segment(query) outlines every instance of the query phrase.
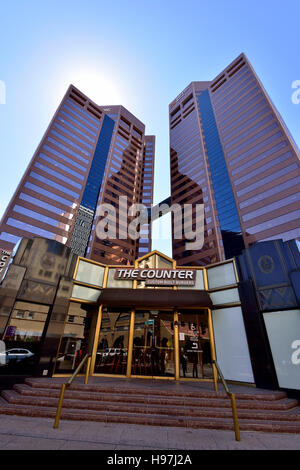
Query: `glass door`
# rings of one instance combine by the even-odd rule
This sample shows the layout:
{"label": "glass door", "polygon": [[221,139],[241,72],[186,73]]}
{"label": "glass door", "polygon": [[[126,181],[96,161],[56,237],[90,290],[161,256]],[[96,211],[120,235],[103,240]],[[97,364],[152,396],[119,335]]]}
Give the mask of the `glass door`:
{"label": "glass door", "polygon": [[208,314],[207,310],[192,311],[190,310],[178,310],[179,318],[178,326],[179,334],[180,373],[180,378],[208,379],[212,379],[213,375],[211,363],[211,349],[209,329],[208,318]]}
{"label": "glass door", "polygon": [[133,341],[132,363],[131,374],[135,376],[166,377],[174,378],[175,372],[175,360],[174,337],[174,317],[173,312],[169,312],[150,310],[136,310],[135,315]]}
{"label": "glass door", "polygon": [[94,373],[100,374],[126,375],[129,337],[130,315],[130,311],[125,309],[104,308],[102,314],[101,326],[100,330],[96,355]]}

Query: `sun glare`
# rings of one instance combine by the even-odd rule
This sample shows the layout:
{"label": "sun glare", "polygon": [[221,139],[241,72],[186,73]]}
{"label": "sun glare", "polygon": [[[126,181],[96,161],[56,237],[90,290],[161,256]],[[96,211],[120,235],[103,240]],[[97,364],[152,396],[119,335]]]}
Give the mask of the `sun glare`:
{"label": "sun glare", "polygon": [[98,105],[118,105],[124,103],[124,94],[121,90],[121,86],[116,79],[111,77],[119,76],[110,71],[96,70],[83,66],[80,70],[76,69],[70,70],[64,70],[63,77],[60,81],[62,97],[70,84],[72,84],[77,87],[80,91],[86,95]]}

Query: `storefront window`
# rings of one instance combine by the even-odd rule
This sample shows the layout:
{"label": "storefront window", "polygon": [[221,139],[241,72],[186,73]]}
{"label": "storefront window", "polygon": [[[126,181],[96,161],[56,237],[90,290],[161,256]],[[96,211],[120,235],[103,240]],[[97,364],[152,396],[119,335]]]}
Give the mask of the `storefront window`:
{"label": "storefront window", "polygon": [[76,280],[84,283],[98,286],[102,286],[105,268],[105,267],[91,263],[81,260],[79,262],[77,271],[76,276]]}
{"label": "storefront window", "polygon": [[92,347],[94,335],[97,316],[97,312],[95,311],[83,309],[83,306],[75,302],[71,302],[65,324],[63,336],[61,338],[59,350],[56,362],[55,372],[60,373],[73,372],[77,367],[86,354],[92,352]]}
{"label": "storefront window", "polygon": [[175,373],[174,352],[174,332],[173,313],[167,313],[159,311],[136,311],[135,316],[132,365],[132,375],[153,376],[161,376],[174,377]]}
{"label": "storefront window", "polygon": [[192,311],[185,311],[183,310],[178,312],[179,316],[179,342],[180,364],[180,377],[193,378],[212,378],[211,355],[209,330],[208,325],[208,314],[206,310],[201,310],[196,312]]}
{"label": "storefront window", "polygon": [[128,348],[130,317],[130,311],[124,310],[103,309],[100,333],[96,357],[95,369],[95,373],[108,374],[117,374],[126,375]]}
{"label": "storefront window", "polygon": [[40,344],[49,308],[48,306],[28,302],[16,301],[11,313],[7,309],[7,315],[4,315],[3,306],[1,318],[6,320],[6,325],[3,330],[3,339],[5,346],[5,356],[0,362],[0,374],[23,374],[32,373],[32,368],[37,361],[40,350]]}

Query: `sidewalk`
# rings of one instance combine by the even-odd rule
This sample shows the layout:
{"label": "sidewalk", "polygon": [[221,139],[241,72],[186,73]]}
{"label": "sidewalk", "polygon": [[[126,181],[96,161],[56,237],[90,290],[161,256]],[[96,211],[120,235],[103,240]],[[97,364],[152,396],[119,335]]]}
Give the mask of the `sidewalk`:
{"label": "sidewalk", "polygon": [[241,432],[241,441],[236,443],[234,432],[224,431],[147,426],[93,422],[66,421],[61,420],[59,429],[53,430],[53,420],[44,418],[34,418],[0,415],[0,450],[7,450],[177,450],[294,450],[300,450],[300,435],[253,432]]}

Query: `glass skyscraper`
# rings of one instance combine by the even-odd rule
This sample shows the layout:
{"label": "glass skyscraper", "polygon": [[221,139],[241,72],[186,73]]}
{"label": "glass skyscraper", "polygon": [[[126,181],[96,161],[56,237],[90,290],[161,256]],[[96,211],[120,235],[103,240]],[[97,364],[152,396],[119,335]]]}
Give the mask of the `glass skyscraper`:
{"label": "glass skyscraper", "polygon": [[193,203],[204,204],[205,215],[204,236],[204,244],[201,250],[194,251],[185,249],[186,240],[173,240],[173,257],[181,264],[187,265],[192,264],[201,265],[220,261],[240,253],[242,249],[257,241],[277,239],[300,239],[300,171],[299,150],[275,107],[266,92],[245,55],[243,53],[211,82],[193,82],[181,92],[169,106],[170,128],[171,192],[171,203]]}
{"label": "glass skyscraper", "polygon": [[[145,136],[145,125],[126,109],[122,106],[98,106],[71,84],[51,122],[2,218],[0,226],[0,247],[9,251],[23,237],[41,236],[58,241],[71,247],[73,252],[106,263],[129,264],[140,255],[151,249],[151,224],[143,225],[143,238],[139,240],[132,240],[128,237],[121,240],[99,240],[94,229],[97,223],[97,208],[100,203],[107,203],[115,207],[118,217],[118,196],[127,196],[128,205],[144,202],[149,207],[153,202],[153,176],[155,145],[155,136]],[[117,219],[117,233],[120,228],[121,219]]]}

